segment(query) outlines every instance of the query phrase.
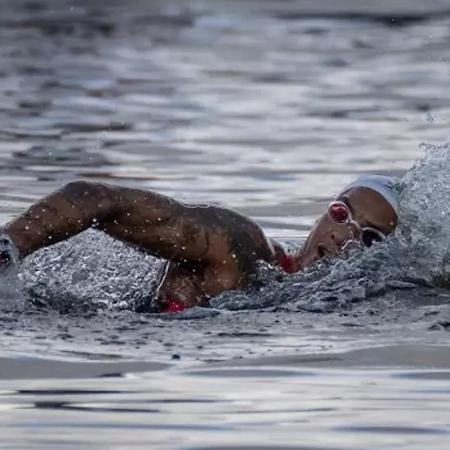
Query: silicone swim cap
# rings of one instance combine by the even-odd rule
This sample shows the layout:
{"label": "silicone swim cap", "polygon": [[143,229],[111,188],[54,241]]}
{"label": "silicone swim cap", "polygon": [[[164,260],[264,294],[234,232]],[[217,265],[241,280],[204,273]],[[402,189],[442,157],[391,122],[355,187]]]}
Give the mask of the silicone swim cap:
{"label": "silicone swim cap", "polygon": [[395,185],[399,182],[399,178],[377,175],[363,175],[347,186],[346,186],[338,196],[338,198],[353,188],[360,187],[370,188],[378,193],[392,206],[398,216],[399,211],[398,196],[395,190]]}

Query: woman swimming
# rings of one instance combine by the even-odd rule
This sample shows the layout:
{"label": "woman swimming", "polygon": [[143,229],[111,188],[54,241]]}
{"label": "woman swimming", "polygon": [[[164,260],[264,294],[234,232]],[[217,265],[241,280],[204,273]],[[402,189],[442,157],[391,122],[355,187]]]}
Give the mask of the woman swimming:
{"label": "woman swimming", "polygon": [[341,192],[315,224],[302,248],[293,255],[288,255],[280,244],[265,236],[264,232],[253,220],[232,210],[215,206],[188,205],[154,192],[86,181],[71,182],[33,205],[25,212],[4,226],[0,238],[0,265],[4,267],[17,263],[26,256],[42,248],[69,238],[89,228],[94,228],[150,254],[168,261],[156,293],[142,311],[176,312],[197,305],[206,305],[209,298],[228,290],[243,288],[249,284],[257,269],[258,260],[281,266],[289,274],[305,269],[321,259],[342,256],[349,245],[369,247],[394,231],[398,218],[398,206],[395,191],[395,179],[377,175],[368,175],[357,179]]}

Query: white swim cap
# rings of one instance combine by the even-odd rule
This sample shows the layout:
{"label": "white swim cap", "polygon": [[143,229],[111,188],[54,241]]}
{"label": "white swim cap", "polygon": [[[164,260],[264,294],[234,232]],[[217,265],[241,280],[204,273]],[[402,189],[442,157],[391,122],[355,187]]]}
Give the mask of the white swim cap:
{"label": "white swim cap", "polygon": [[353,188],[360,187],[370,188],[378,193],[392,206],[397,215],[399,214],[398,196],[395,187],[399,180],[398,178],[378,175],[363,175],[347,186],[346,186],[338,196],[339,197]]}

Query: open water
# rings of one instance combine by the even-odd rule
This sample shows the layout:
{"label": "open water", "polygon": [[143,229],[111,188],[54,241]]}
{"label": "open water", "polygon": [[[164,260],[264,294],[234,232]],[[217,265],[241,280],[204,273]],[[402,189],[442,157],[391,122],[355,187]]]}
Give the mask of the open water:
{"label": "open water", "polygon": [[386,242],[345,261],[320,265],[306,274],[284,276],[262,265],[260,289],[227,293],[213,300],[212,309],[195,309],[176,316],[135,314],[132,304],[152,289],[160,263],[93,231],[32,255],[12,274],[0,277],[0,448],[13,449],[354,450],[370,449],[447,450],[450,446],[450,202],[450,129],[450,7],[447,1],[318,1],[296,0],[196,1],[0,0],[0,222],[6,222],[38,198],[72,179],[83,178],[152,189],[188,202],[225,204],[255,218],[270,236],[297,247],[333,195],[362,172],[400,175],[401,226]]}

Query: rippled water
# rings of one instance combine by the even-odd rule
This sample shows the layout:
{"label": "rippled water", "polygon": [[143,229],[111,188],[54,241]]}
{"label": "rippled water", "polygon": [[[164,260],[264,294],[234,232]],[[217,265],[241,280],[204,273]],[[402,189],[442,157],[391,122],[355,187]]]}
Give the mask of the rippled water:
{"label": "rippled water", "polygon": [[449,204],[449,106],[450,8],[445,1],[376,2],[238,1],[49,1],[2,2],[0,32],[0,221],[7,221],[34,200],[70,180],[81,177],[157,190],[185,201],[227,204],[255,218],[270,236],[297,246],[331,197],[360,173],[372,172],[405,176],[401,189],[403,222],[397,234],[384,245],[331,266],[323,265],[310,273],[283,278],[262,266],[260,291],[236,292],[216,298],[212,310],[196,309],[177,317],[133,314],[131,304],[152,289],[159,263],[92,231],[36,254],[14,274],[1,280],[0,404],[2,423],[0,448],[40,448],[327,449],[448,449],[450,416],[448,395],[450,307],[448,285]]}

